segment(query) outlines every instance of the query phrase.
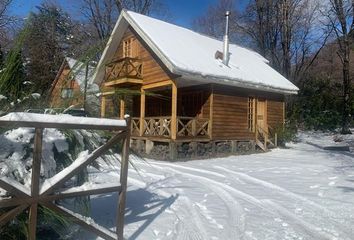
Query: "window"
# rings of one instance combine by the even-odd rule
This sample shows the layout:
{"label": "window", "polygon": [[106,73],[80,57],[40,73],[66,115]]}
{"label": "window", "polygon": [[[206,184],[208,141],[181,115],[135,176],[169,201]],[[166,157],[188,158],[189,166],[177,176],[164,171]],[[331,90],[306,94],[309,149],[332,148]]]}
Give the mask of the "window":
{"label": "window", "polygon": [[255,117],[254,119],[255,111],[255,98],[253,97],[249,97],[248,100],[248,130],[252,132],[254,132],[255,128]]}
{"label": "window", "polygon": [[61,96],[63,99],[72,98],[73,98],[73,89],[71,88],[63,88],[61,92]]}
{"label": "window", "polygon": [[124,40],[123,45],[123,57],[132,57],[132,39],[130,38],[126,40]]}

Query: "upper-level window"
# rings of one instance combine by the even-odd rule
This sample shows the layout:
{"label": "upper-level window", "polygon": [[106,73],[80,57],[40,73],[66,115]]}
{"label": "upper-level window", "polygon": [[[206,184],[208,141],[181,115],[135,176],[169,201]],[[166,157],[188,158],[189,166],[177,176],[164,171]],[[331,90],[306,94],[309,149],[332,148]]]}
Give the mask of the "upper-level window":
{"label": "upper-level window", "polygon": [[254,119],[255,111],[255,98],[253,97],[249,97],[248,100],[248,130],[252,132],[254,132],[255,128],[255,117]]}
{"label": "upper-level window", "polygon": [[123,41],[123,57],[132,57],[132,38],[130,38],[128,39]]}
{"label": "upper-level window", "polygon": [[73,98],[73,89],[71,88],[63,88],[61,91],[61,97],[64,99]]}

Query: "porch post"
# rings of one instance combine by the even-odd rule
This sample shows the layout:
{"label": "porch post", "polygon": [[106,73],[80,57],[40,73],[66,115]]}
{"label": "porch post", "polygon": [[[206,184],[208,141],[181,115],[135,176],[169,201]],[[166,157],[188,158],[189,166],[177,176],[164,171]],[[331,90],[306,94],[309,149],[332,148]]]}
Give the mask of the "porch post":
{"label": "porch post", "polygon": [[209,123],[208,127],[209,137],[211,139],[213,139],[213,123],[214,107],[214,87],[215,86],[211,85],[209,100],[210,99],[209,119]]}
{"label": "porch post", "polygon": [[139,136],[143,136],[144,132],[144,126],[145,110],[145,90],[143,89],[141,89],[141,93],[140,108],[140,121],[139,132]]}
{"label": "porch post", "polygon": [[176,140],[177,136],[177,87],[175,83],[176,82],[172,82],[172,99],[171,116],[171,138],[172,140]]}
{"label": "porch post", "polygon": [[124,119],[125,111],[125,100],[124,99],[120,99],[120,119]]}
{"label": "porch post", "polygon": [[106,97],[104,96],[102,96],[101,101],[101,114],[100,114],[103,119],[105,116],[106,101]]}

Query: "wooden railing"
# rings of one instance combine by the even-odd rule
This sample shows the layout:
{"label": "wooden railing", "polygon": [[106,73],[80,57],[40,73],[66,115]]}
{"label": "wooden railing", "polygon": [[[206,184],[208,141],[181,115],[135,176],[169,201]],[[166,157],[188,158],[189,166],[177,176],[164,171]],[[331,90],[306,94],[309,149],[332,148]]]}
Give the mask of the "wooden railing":
{"label": "wooden railing", "polygon": [[142,65],[143,67],[142,61],[136,58],[135,58],[126,57],[121,59],[115,60],[111,62],[106,65],[106,82],[112,81],[115,80],[122,78],[129,78],[142,79]]}
{"label": "wooden railing", "polygon": [[171,137],[171,117],[148,117],[144,118],[144,124],[143,135],[148,136],[154,136]]}
{"label": "wooden railing", "polygon": [[[74,117],[68,122],[61,121],[59,115],[50,118],[46,121],[42,121],[38,120],[28,121],[28,119],[34,119],[37,114],[29,115],[32,113],[18,113],[20,117],[18,117],[14,120],[13,116],[5,116],[0,118],[0,127],[12,128],[25,127],[35,128],[35,134],[34,139],[31,184],[29,188],[14,180],[5,176],[0,176],[0,187],[6,191],[10,198],[0,199],[0,208],[4,208],[7,211],[0,215],[0,227],[2,227],[28,208],[28,235],[27,239],[35,240],[37,236],[38,208],[41,205],[61,215],[80,226],[104,239],[115,240],[123,240],[123,233],[127,183],[130,134],[130,120],[128,117],[123,125],[102,125],[91,122],[85,118]],[[92,152],[85,158],[78,158],[69,166],[51,178],[41,183],[40,168],[41,170],[43,131],[46,128],[75,129],[110,130],[116,130],[115,135],[103,145],[99,147]],[[92,219],[73,212],[62,205],[57,204],[59,200],[76,197],[87,196],[101,194],[112,192],[118,192],[118,207],[111,211],[117,211],[117,216],[116,231],[113,232],[96,224]],[[111,184],[94,184],[89,188],[63,188],[66,182],[76,175],[115,145],[118,141],[123,141],[120,175],[120,179]]]}
{"label": "wooden railing", "polygon": [[[182,117],[177,117],[177,137],[210,137],[209,128],[209,119],[204,118]],[[171,137],[171,119],[170,115],[165,117],[147,117],[143,119],[143,124],[144,128],[142,132],[144,136],[156,136],[167,137],[167,138]],[[132,136],[140,136],[140,118],[132,118],[131,125]]]}
{"label": "wooden railing", "polygon": [[276,147],[278,146],[278,136],[276,131],[270,126],[268,126],[268,142],[272,145]]}
{"label": "wooden railing", "polygon": [[177,136],[184,137],[208,137],[210,136],[209,129],[209,119],[203,118],[183,117],[178,117],[177,120]]}
{"label": "wooden railing", "polygon": [[140,118],[138,117],[136,118],[131,118],[131,134],[134,136],[139,136],[140,132]]}
{"label": "wooden railing", "polygon": [[274,130],[274,129],[269,126],[268,126],[267,130],[263,129],[261,126],[257,125],[256,128],[256,144],[264,151],[268,150],[268,146],[272,146],[276,147],[277,145],[277,134]]}

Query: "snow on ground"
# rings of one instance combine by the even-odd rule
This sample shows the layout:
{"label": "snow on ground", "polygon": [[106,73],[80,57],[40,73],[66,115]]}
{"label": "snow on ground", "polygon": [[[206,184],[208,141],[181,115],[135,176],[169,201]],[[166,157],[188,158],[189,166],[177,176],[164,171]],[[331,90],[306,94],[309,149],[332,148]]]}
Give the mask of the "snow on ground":
{"label": "snow on ground", "polygon": [[[159,239],[218,239],[222,240],[233,239],[259,240],[278,239],[353,239],[354,229],[354,154],[347,152],[333,152],[320,149],[303,141],[296,144],[289,144],[289,149],[275,149],[267,153],[229,157],[224,158],[173,163],[149,160],[132,159],[137,170],[130,168],[129,173],[125,234],[128,239],[140,239],[144,240]],[[91,213],[96,222],[113,230],[114,226],[117,194],[105,194],[91,197]],[[103,174],[91,167],[90,181],[97,183],[102,182],[107,183],[117,181],[119,169],[106,166]],[[87,236],[81,233],[79,239],[96,239],[92,236]]]}
{"label": "snow on ground", "polygon": [[[337,146],[349,146],[352,152],[354,152],[354,138],[353,134],[344,135],[340,134],[339,133],[335,134],[331,132],[321,132],[317,131],[313,132],[305,131],[307,132],[299,132],[298,137],[301,141],[316,145],[320,147]],[[350,129],[352,130],[350,131],[354,133],[354,129]]]}

